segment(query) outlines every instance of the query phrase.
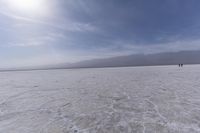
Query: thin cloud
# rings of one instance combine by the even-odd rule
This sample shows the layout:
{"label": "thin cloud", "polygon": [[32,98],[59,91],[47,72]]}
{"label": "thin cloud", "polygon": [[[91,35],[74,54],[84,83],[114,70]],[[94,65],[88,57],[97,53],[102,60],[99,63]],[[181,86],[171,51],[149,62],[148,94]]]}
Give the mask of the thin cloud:
{"label": "thin cloud", "polygon": [[58,24],[50,23],[45,21],[37,20],[39,19],[34,19],[30,18],[17,15],[7,12],[3,11],[0,11],[0,14],[13,19],[27,22],[31,23],[40,24],[38,25],[43,25],[58,29],[62,31],[64,30],[64,31],[81,32],[94,32],[98,30],[98,28],[88,23],[77,23],[77,22],[65,24]]}

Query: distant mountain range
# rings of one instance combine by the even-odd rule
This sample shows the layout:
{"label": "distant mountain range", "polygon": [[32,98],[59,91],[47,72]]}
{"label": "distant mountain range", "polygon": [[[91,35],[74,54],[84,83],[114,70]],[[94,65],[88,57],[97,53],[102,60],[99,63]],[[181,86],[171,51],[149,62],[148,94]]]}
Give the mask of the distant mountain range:
{"label": "distant mountain range", "polygon": [[[125,56],[121,56],[109,58],[101,59],[95,59],[82,61],[75,63],[67,63],[51,65],[39,67],[33,67],[25,68],[27,67],[21,68],[9,69],[10,70],[25,70],[44,69],[58,69],[77,68],[91,68],[110,67],[117,67],[136,66],[145,66],[164,65],[177,65],[181,63],[182,64],[200,64],[200,51],[182,51],[178,52],[168,52],[164,53],[148,54],[136,54]],[[9,70],[7,69],[2,70],[4,71],[5,70]]]}
{"label": "distant mountain range", "polygon": [[104,67],[116,67],[135,66],[144,66],[163,65],[176,65],[180,63],[185,64],[200,64],[200,51],[182,51],[178,52],[171,52],[152,54],[136,54],[125,56],[111,57],[113,58],[97,59],[89,60],[68,64],[70,63],[64,64],[60,64],[53,67],[57,68],[88,68],[93,67],[91,68]]}

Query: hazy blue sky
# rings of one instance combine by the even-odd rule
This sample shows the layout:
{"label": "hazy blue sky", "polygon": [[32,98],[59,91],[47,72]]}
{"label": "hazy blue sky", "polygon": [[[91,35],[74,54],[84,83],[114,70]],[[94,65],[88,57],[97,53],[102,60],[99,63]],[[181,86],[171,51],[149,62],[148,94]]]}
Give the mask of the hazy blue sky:
{"label": "hazy blue sky", "polygon": [[139,53],[152,53],[169,51],[192,50],[200,50],[200,0],[0,0],[0,67],[4,67],[40,65],[67,62],[73,62],[86,59],[98,58]]}

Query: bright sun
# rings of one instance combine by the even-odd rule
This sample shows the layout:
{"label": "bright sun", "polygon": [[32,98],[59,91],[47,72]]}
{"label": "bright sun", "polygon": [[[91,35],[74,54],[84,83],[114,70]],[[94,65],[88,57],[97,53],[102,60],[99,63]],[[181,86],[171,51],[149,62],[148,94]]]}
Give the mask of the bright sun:
{"label": "bright sun", "polygon": [[7,2],[11,9],[16,10],[22,12],[29,13],[33,13],[40,12],[44,5],[44,0],[8,0]]}

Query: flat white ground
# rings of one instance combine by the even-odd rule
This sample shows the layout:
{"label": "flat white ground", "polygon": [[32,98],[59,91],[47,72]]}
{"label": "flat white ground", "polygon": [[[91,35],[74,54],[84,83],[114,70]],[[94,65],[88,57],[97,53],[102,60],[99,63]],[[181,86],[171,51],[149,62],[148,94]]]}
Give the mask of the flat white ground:
{"label": "flat white ground", "polygon": [[200,66],[195,65],[193,66],[185,66],[181,69],[176,66],[148,67],[105,68],[95,69],[54,70],[6,72],[0,72],[0,133],[200,133]]}

